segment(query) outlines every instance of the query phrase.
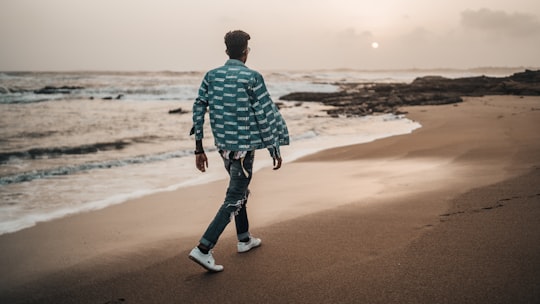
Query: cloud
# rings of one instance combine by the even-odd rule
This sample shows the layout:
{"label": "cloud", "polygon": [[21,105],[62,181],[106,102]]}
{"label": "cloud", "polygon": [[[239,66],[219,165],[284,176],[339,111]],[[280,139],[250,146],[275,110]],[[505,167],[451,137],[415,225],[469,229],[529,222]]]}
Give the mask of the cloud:
{"label": "cloud", "polygon": [[415,28],[411,31],[403,34],[401,38],[402,38],[402,40],[407,42],[411,44],[425,43],[431,40],[435,37],[434,33],[426,29],[425,27],[420,26]]}
{"label": "cloud", "polygon": [[540,34],[540,22],[537,16],[529,14],[519,13],[510,14],[503,11],[496,11],[484,8],[476,11],[472,10],[466,10],[461,13],[461,24],[464,28],[483,31],[498,35],[513,36],[522,37],[535,36]]}
{"label": "cloud", "polygon": [[364,31],[359,33],[353,28],[348,28],[339,32],[337,36],[339,40],[346,42],[348,42],[363,41],[367,39],[371,39],[374,35],[369,31]]}

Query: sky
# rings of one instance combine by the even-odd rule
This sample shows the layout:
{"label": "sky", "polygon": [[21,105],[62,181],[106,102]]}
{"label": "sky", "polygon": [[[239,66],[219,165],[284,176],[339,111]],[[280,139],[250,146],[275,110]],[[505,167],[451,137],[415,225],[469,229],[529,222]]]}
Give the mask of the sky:
{"label": "sky", "polygon": [[68,70],[173,71],[203,71],[224,63],[227,58],[223,38],[228,30],[242,29],[251,35],[248,67],[264,70],[348,69],[416,69],[498,67],[540,67],[540,0],[380,0],[373,1],[351,0],[147,0],[0,0],[0,71],[64,71]]}

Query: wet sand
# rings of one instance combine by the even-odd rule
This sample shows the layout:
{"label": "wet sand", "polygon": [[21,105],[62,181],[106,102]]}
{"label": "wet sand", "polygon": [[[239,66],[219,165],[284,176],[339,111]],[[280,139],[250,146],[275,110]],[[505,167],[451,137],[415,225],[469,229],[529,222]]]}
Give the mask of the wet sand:
{"label": "wet sand", "polygon": [[[540,299],[540,182],[540,97],[489,96],[468,99],[457,105],[409,107],[407,117],[419,121],[423,127],[408,135],[397,136],[365,144],[327,150],[284,165],[278,172],[267,169],[257,172],[253,181],[249,209],[252,233],[263,239],[263,246],[245,254],[237,254],[233,224],[227,228],[214,253],[218,263],[225,265],[224,273],[211,275],[186,258],[220,205],[225,187],[224,181],[153,195],[101,210],[42,224],[16,233],[0,236],[0,264],[3,274],[0,280],[0,303],[249,303],[302,303],[323,302],[346,303],[535,303]],[[259,153],[256,161],[269,161],[264,153]]]}

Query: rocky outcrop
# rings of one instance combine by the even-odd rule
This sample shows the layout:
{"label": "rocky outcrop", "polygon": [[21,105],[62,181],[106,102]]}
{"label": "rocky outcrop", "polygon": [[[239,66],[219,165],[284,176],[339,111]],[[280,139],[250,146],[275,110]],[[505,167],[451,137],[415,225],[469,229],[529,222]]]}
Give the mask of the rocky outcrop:
{"label": "rocky outcrop", "polygon": [[315,101],[334,106],[334,108],[326,112],[330,115],[335,116],[343,115],[348,116],[361,116],[376,113],[388,113],[401,114],[398,107],[416,105],[436,105],[456,103],[462,102],[462,96],[507,95],[540,95],[540,71],[533,71],[527,70],[508,77],[489,77],[483,76],[452,79],[436,76],[429,76],[417,78],[411,84],[395,83],[353,83],[335,84],[340,86],[341,91],[333,93],[322,93],[304,92],[292,93],[281,97],[280,100],[297,101]]}
{"label": "rocky outcrop", "polygon": [[51,86],[47,86],[40,89],[34,91],[35,94],[69,94],[74,90],[78,90],[83,89],[83,87],[77,86],[65,86],[59,87]]}
{"label": "rocky outcrop", "polygon": [[170,114],[183,114],[188,113],[188,112],[184,110],[180,107],[181,108],[172,109],[167,112]]}
{"label": "rocky outcrop", "polygon": [[116,97],[108,96],[102,98],[102,100],[114,100],[112,99],[119,100],[121,99],[125,96],[122,94],[117,95]]}

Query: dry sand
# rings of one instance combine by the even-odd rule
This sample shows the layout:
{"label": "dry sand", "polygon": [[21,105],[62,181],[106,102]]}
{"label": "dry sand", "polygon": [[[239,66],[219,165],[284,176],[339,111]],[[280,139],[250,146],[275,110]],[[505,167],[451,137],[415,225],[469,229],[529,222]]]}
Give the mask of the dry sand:
{"label": "dry sand", "polygon": [[[224,181],[152,195],[117,206],[41,224],[16,233],[0,236],[0,303],[322,303],[540,303],[540,103],[539,97],[492,96],[468,99],[460,105],[410,107],[408,116],[424,126],[412,134],[392,137],[371,143],[328,150],[285,165],[278,172],[267,169],[257,172],[253,181],[249,209],[252,233],[263,238],[263,246],[247,254],[237,254],[233,224],[228,227],[215,250],[216,261],[226,267],[223,273],[211,275],[186,258],[220,205],[226,185]],[[263,161],[266,156],[260,153],[256,161]]]}

